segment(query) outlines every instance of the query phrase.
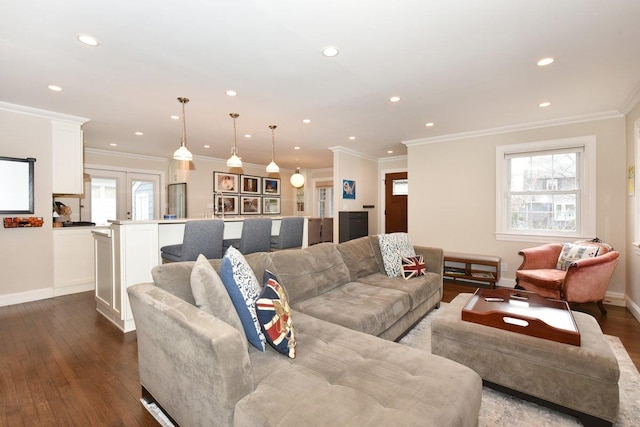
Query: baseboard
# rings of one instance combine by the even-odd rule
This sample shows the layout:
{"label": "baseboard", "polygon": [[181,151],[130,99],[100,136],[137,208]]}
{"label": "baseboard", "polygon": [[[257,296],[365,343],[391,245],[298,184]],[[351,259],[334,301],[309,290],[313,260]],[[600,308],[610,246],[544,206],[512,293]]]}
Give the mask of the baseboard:
{"label": "baseboard", "polygon": [[632,314],[639,323],[640,321],[640,306],[633,301],[627,296],[626,297],[626,306],[627,308]]}
{"label": "baseboard", "polygon": [[11,294],[0,295],[0,306],[6,306],[41,300],[45,299],[54,298],[54,292],[53,288],[43,288],[30,291],[23,292]]}
{"label": "baseboard", "polygon": [[604,304],[616,306],[625,307],[627,306],[626,298],[624,294],[623,293],[613,292],[607,292],[605,295]]}
{"label": "baseboard", "polygon": [[95,290],[95,284],[92,282],[89,283],[84,283],[65,286],[59,287],[54,287],[53,292],[54,296],[60,296],[89,291]]}

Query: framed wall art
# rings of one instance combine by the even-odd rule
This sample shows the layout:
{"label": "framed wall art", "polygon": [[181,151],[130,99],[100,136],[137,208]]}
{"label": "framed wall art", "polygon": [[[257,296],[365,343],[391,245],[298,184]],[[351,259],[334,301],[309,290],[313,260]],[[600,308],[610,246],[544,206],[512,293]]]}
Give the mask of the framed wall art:
{"label": "framed wall art", "polygon": [[214,205],[216,208],[216,212],[219,214],[224,212],[225,215],[237,215],[239,212],[238,200],[238,196],[222,194],[214,194]]}
{"label": "framed wall art", "polygon": [[268,178],[264,177],[266,178],[262,178],[262,195],[268,195],[273,196],[280,195],[280,178]]}
{"label": "framed wall art", "polygon": [[266,215],[273,214],[280,214],[281,210],[280,203],[280,197],[262,197],[263,206],[262,213]]}
{"label": "framed wall art", "polygon": [[240,196],[240,211],[242,215],[249,214],[261,214],[261,197],[251,196]]}
{"label": "framed wall art", "polygon": [[355,181],[343,179],[343,187],[342,198],[345,199],[351,199],[355,200],[356,196],[356,185]]}
{"label": "framed wall art", "polygon": [[262,178],[257,176],[241,175],[240,181],[241,185],[240,192],[246,194],[257,194],[257,195],[261,194],[261,189],[260,187]]}
{"label": "framed wall art", "polygon": [[222,172],[214,172],[214,180],[213,184],[214,192],[233,193],[239,193],[239,175],[237,174]]}

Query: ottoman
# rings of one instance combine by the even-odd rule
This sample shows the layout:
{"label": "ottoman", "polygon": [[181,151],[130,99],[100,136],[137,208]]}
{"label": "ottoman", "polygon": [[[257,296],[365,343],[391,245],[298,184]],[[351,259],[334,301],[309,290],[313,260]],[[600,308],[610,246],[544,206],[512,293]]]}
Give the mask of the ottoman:
{"label": "ottoman", "polygon": [[449,305],[441,308],[442,312],[432,321],[432,353],[445,357],[470,367],[482,377],[486,385],[559,409],[578,417],[584,425],[610,425],[617,419],[619,403],[618,379],[619,375],[618,363],[597,322],[592,316],[578,312],[572,312],[581,335],[581,346],[575,346],[529,336],[461,320],[461,311],[473,294],[459,294]]}

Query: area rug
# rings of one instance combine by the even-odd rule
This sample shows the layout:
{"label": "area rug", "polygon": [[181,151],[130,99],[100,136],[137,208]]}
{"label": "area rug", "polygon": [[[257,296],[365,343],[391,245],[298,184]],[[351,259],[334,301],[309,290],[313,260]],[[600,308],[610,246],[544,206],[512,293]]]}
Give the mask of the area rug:
{"label": "area rug", "polygon": [[[547,426],[551,427],[576,426],[583,425],[574,417],[494,390],[484,386],[479,421],[479,427],[501,426],[538,427]],[[620,407],[618,420],[613,426],[626,427],[640,426],[640,375],[619,338],[608,335],[604,336],[611,347],[618,361],[620,369],[619,389],[620,393]],[[404,337],[400,340],[401,344],[431,352],[431,322],[447,303],[441,303],[441,309],[433,310]]]}

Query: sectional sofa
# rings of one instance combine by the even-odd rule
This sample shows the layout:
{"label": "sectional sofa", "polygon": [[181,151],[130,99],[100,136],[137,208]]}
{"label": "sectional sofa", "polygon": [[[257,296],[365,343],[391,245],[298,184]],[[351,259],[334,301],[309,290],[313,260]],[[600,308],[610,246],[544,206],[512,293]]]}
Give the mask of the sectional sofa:
{"label": "sectional sofa", "polygon": [[[482,386],[481,378],[472,370],[455,362],[393,342],[398,339],[431,309],[438,307],[442,294],[443,252],[437,248],[415,247],[415,253],[424,256],[426,274],[406,280],[402,277],[387,277],[377,236],[369,236],[340,244],[324,243],[307,248],[246,255],[246,260],[257,277],[262,279],[265,269],[273,272],[287,291],[296,338],[296,358],[290,358],[268,346],[264,352],[249,344],[237,321],[233,305],[224,291],[209,296],[215,301],[212,315],[197,307],[191,285],[200,261],[173,263],[155,267],[152,273],[154,282],[130,286],[128,291],[137,331],[140,378],[144,396],[155,401],[178,425],[263,426],[369,425],[420,426],[477,426]],[[222,260],[208,260],[216,271],[220,271]]]}

